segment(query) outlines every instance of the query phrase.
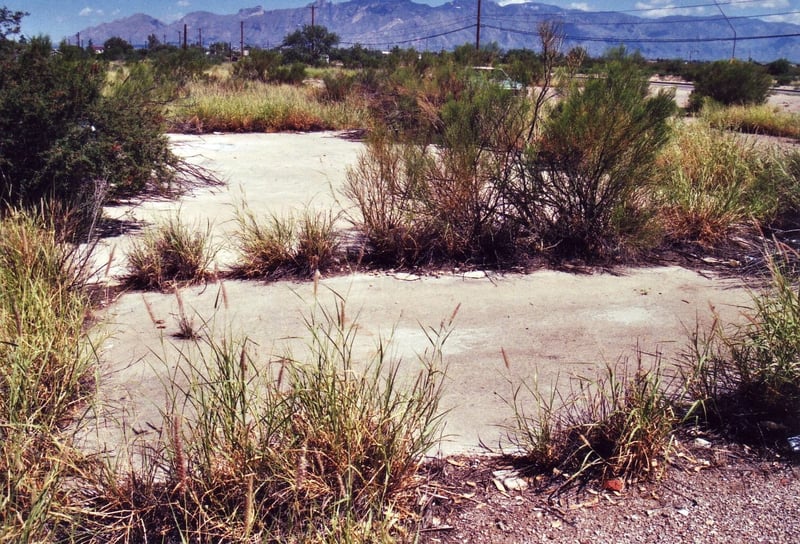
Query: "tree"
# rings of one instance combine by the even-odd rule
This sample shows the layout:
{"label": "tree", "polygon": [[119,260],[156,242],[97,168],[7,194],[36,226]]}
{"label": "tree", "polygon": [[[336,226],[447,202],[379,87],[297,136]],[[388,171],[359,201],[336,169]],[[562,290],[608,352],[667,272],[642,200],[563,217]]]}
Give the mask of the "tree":
{"label": "tree", "polygon": [[286,36],[281,46],[286,63],[301,62],[307,64],[318,64],[323,56],[330,55],[331,49],[338,44],[340,39],[337,34],[329,32],[326,27],[317,25],[305,25],[302,30],[298,30]]}
{"label": "tree", "polygon": [[124,60],[129,57],[133,50],[133,46],[123,39],[118,37],[111,37],[104,42],[103,47],[103,57],[109,60]]}
{"label": "tree", "polygon": [[11,11],[5,6],[2,7],[0,7],[0,41],[6,40],[8,36],[18,34],[20,31],[22,18],[30,14],[22,11]]}

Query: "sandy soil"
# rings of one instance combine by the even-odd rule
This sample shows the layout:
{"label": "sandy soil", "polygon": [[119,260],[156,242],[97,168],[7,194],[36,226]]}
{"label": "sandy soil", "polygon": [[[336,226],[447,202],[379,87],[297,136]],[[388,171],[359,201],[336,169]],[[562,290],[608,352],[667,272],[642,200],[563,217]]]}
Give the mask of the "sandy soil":
{"label": "sandy soil", "polygon": [[[505,436],[502,427],[512,413],[504,400],[510,397],[512,384],[537,373],[544,384],[572,373],[591,375],[599,366],[632,356],[637,345],[647,352],[661,352],[670,361],[685,347],[688,331],[711,318],[711,305],[727,320],[737,320],[749,299],[748,291],[735,281],[677,267],[656,267],[578,274],[550,271],[501,275],[476,271],[443,270],[420,277],[406,273],[355,273],[322,279],[318,302],[331,308],[337,293],[346,299],[347,315],[358,324],[357,352],[367,354],[379,338],[392,336],[395,353],[401,359],[406,379],[419,367],[415,357],[429,346],[423,328],[436,327],[459,307],[452,333],[443,350],[448,370],[442,408],[449,409],[441,451],[448,454],[478,451],[481,441],[494,447]],[[354,163],[363,145],[334,133],[174,136],[175,151],[197,164],[213,169],[228,182],[226,187],[200,190],[177,201],[151,201],[108,209],[108,215],[133,224],[146,223],[179,211],[183,221],[212,223],[222,269],[236,258],[231,239],[235,206],[243,197],[257,213],[290,211],[305,206],[336,207],[347,166]],[[165,409],[164,378],[175,370],[178,350],[187,348],[186,341],[172,337],[177,330],[178,309],[175,294],[129,292],[107,302],[97,334],[106,335],[101,347],[98,430],[91,439],[112,450],[120,448],[125,436],[151,436],[161,423],[160,410]],[[252,339],[259,359],[265,366],[290,350],[298,353],[307,336],[303,320],[315,310],[312,283],[226,281],[227,308],[219,303],[220,286],[216,284],[186,288],[181,293],[188,312],[214,330]],[[113,285],[125,271],[124,251],[134,233],[105,239],[102,250],[114,257],[102,281]],[[510,364],[506,367],[500,350],[505,350]],[[151,314],[164,325],[154,325]]]}

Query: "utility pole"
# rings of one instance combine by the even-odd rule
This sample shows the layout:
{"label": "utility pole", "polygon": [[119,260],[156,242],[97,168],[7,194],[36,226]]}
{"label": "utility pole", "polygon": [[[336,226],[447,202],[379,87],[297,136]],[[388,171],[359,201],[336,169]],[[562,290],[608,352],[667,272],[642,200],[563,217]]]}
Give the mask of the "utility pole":
{"label": "utility pole", "polygon": [[476,52],[480,50],[480,40],[481,18],[481,0],[477,0],[477,13],[476,36]]}
{"label": "utility pole", "polygon": [[187,41],[187,24],[184,24],[183,31],[183,49],[186,50],[188,46]]}
{"label": "utility pole", "polygon": [[199,28],[198,31],[198,39],[199,45],[202,49],[203,46],[202,29],[203,28]]}
{"label": "utility pole", "polygon": [[240,54],[243,58],[244,54],[244,22],[240,20]]}
{"label": "utility pole", "polygon": [[736,57],[736,49],[737,33],[735,28],[721,7],[717,0],[714,0],[714,2],[720,12],[725,19],[732,31],[734,36],[733,40],[733,44],[731,60],[734,60]]}
{"label": "utility pole", "polygon": [[309,7],[311,7],[311,27],[313,28],[315,25],[315,12],[316,6],[317,5],[313,4]]}

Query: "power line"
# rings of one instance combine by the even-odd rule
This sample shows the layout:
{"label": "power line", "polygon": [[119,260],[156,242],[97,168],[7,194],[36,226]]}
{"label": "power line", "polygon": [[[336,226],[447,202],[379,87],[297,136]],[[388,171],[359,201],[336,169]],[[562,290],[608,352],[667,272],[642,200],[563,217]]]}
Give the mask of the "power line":
{"label": "power line", "polygon": [[[719,16],[705,18],[699,17],[690,17],[678,19],[660,20],[662,19],[631,21],[622,22],[616,21],[602,21],[598,22],[592,21],[570,21],[569,25],[578,26],[639,26],[643,25],[650,26],[682,24],[702,22],[709,22],[722,21],[727,19]],[[726,17],[730,21],[738,21],[758,19],[762,17],[769,17],[800,14],[800,10],[793,11],[759,14],[755,15]],[[512,21],[519,22],[521,18],[510,16],[488,16],[484,15],[483,18],[498,21]],[[544,17],[537,15],[525,18],[532,23],[538,22]]]}

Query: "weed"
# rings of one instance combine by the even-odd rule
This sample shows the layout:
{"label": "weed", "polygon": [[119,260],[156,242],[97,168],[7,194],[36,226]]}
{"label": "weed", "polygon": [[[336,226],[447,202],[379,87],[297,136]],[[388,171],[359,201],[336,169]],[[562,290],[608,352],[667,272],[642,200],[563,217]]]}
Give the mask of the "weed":
{"label": "weed", "polygon": [[784,266],[798,257],[792,250],[785,249],[787,255],[769,259],[771,284],[766,292],[753,294],[753,306],[747,314],[744,324],[726,328],[717,318],[709,329],[695,331],[682,368],[682,374],[689,401],[693,403],[688,415],[721,427],[736,436],[747,441],[771,445],[777,440],[800,431],[800,313],[800,293],[796,277],[792,277]]}
{"label": "weed", "polygon": [[708,104],[701,110],[701,118],[711,126],[718,129],[739,131],[749,133],[800,139],[800,114],[781,112],[778,108],[766,104],[758,105],[721,107],[714,104]]}
{"label": "weed", "polygon": [[240,227],[235,234],[242,258],[235,271],[245,277],[275,279],[287,275],[311,276],[317,271],[323,272],[332,268],[338,261],[340,250],[340,238],[335,226],[336,216],[330,212],[308,210],[297,220],[292,216],[281,218],[273,214],[265,220],[257,217],[245,204],[237,209],[237,220]]}
{"label": "weed", "polygon": [[63,429],[70,424],[90,397],[95,353],[83,330],[89,307],[88,298],[82,290],[86,278],[85,257],[75,247],[61,242],[55,229],[38,217],[10,210],[0,222],[0,374],[0,542],[36,542],[53,541],[57,523],[69,523],[62,513],[67,501],[64,482],[76,456]]}
{"label": "weed", "polygon": [[[569,474],[568,482],[593,477],[604,479],[619,477],[630,479],[657,477],[663,464],[659,461],[669,452],[673,432],[678,422],[663,380],[664,373],[661,359],[658,355],[649,368],[644,365],[642,352],[638,352],[636,368],[630,370],[627,360],[607,367],[599,378],[576,377],[571,379],[569,393],[564,395],[552,389],[548,394],[535,379],[533,384],[524,383],[514,389],[510,404],[514,411],[514,423],[510,432],[511,442],[519,447],[531,462],[542,468],[557,468]],[[528,408],[527,397],[532,401],[532,408]]]}
{"label": "weed", "polygon": [[710,245],[719,242],[736,229],[753,220],[764,225],[797,202],[796,180],[786,168],[786,158],[776,151],[763,149],[732,134],[724,133],[697,122],[690,126],[682,126],[676,138],[664,151],[659,159],[659,169],[662,181],[657,187],[659,214],[668,237],[673,240],[692,241]]}
{"label": "weed", "polygon": [[279,541],[387,541],[389,533],[396,532],[399,517],[413,509],[413,491],[419,483],[415,476],[421,459],[437,440],[441,414],[438,409],[443,377],[441,351],[450,323],[428,332],[432,349],[420,357],[420,369],[415,381],[405,384],[398,379],[399,361],[391,361],[388,344],[381,341],[366,361],[355,358],[356,324],[344,325],[344,301],[339,298],[334,312],[318,306],[307,321],[310,338],[306,355],[299,359],[288,357],[265,365],[252,357],[247,340],[239,342],[206,338],[182,349],[169,392],[171,410],[165,413],[163,442],[148,449],[150,456],[142,470],[121,481],[99,482],[87,525],[87,541],[141,541],[156,533],[167,539],[204,542]]}
{"label": "weed", "polygon": [[211,244],[211,224],[207,224],[205,231],[200,230],[196,227],[182,223],[179,216],[175,216],[147,230],[139,240],[135,241],[128,255],[129,274],[126,281],[133,287],[164,289],[175,284],[196,283],[207,279],[216,251]]}

